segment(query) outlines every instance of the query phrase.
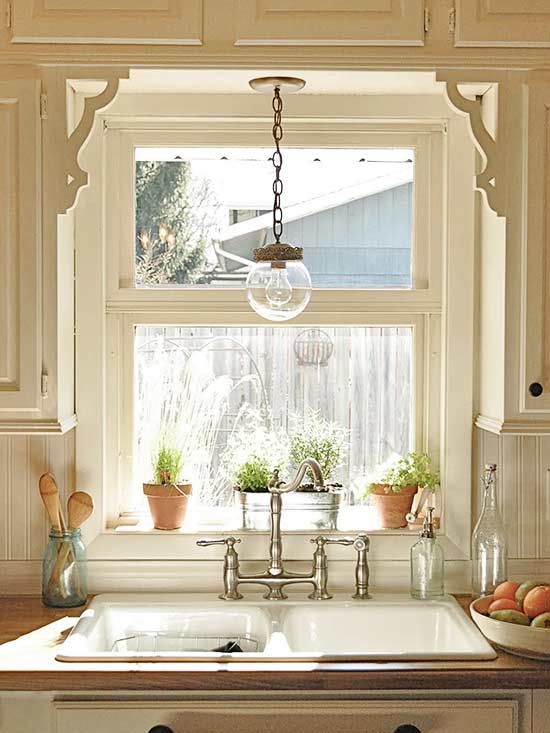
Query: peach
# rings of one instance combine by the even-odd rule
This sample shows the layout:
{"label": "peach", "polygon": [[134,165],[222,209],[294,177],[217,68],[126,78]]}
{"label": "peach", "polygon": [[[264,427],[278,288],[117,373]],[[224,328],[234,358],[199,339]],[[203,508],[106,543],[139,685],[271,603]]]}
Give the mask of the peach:
{"label": "peach", "polygon": [[524,599],[523,606],[524,611],[530,618],[534,618],[540,615],[550,611],[550,586],[546,585],[539,585],[528,592]]}
{"label": "peach", "polygon": [[493,601],[490,605],[488,609],[489,614],[495,611],[508,610],[521,611],[521,610],[517,602],[506,598],[502,598]]}
{"label": "peach", "polygon": [[520,586],[520,583],[515,581],[508,580],[501,583],[495,588],[494,595],[495,600],[502,599],[506,598],[511,600],[515,600],[515,595],[517,591]]}

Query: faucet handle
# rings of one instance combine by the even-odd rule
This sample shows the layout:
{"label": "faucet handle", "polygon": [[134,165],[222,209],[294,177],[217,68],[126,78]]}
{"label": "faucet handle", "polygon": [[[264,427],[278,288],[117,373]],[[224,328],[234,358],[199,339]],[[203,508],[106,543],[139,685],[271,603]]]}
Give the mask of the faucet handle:
{"label": "faucet handle", "polygon": [[241,542],[241,539],[236,538],[232,536],[226,536],[228,537],[216,538],[204,538],[197,540],[196,545],[202,547],[214,545],[226,545],[229,549],[233,549],[234,545]]}
{"label": "faucet handle", "polygon": [[218,538],[204,538],[197,540],[196,544],[201,547],[216,545],[225,545],[227,549],[224,555],[223,575],[224,583],[224,592],[218,596],[223,600],[237,600],[244,597],[238,592],[239,572],[239,559],[236,551],[233,546],[242,541],[232,536]]}
{"label": "faucet handle", "polygon": [[320,535],[310,539],[310,543],[316,543],[319,549],[323,549],[326,544],[337,544],[349,546],[354,544],[355,540],[352,538],[347,537],[343,538],[335,538],[327,537]]}

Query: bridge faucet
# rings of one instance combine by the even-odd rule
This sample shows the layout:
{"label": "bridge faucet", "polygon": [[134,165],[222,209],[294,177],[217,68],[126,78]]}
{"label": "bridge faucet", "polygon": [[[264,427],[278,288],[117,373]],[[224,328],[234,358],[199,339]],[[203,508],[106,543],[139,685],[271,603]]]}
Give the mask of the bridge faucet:
{"label": "bridge faucet", "polygon": [[327,590],[328,571],[326,554],[324,548],[326,544],[353,545],[358,552],[358,562],[356,574],[357,585],[355,598],[368,598],[368,566],[366,562],[366,553],[368,549],[368,537],[362,536],[355,539],[316,537],[310,541],[317,544],[314,554],[312,568],[309,573],[293,573],[285,570],[282,557],[281,517],[282,505],[282,494],[295,490],[300,486],[308,467],[313,472],[315,487],[322,488],[324,485],[322,471],[318,462],[312,458],[306,458],[300,465],[293,480],[287,484],[282,483],[276,470],[268,486],[271,495],[270,502],[271,534],[270,539],[270,557],[268,566],[264,573],[248,575],[240,573],[238,555],[234,547],[239,540],[233,537],[214,539],[201,539],[196,544],[200,546],[225,544],[227,549],[224,559],[224,591],[219,597],[224,600],[237,600],[243,597],[239,592],[238,587],[243,584],[258,584],[268,587],[264,598],[271,600],[283,600],[287,598],[283,591],[284,586],[299,583],[309,583],[314,587],[309,599],[324,600],[332,597]]}

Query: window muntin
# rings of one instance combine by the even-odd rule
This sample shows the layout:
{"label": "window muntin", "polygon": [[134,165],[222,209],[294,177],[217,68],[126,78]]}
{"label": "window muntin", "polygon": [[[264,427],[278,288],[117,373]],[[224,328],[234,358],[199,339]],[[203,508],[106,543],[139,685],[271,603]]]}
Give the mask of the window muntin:
{"label": "window muntin", "polygon": [[[188,476],[194,483],[195,504],[205,507],[223,508],[234,504],[229,471],[233,458],[227,444],[234,445],[239,433],[246,431],[246,440],[254,441],[254,434],[249,434],[251,420],[282,442],[300,425],[319,419],[329,421],[342,440],[341,461],[329,480],[345,487],[347,503],[361,503],[368,473],[394,454],[404,454],[413,445],[413,327],[375,326],[269,327],[206,327],[139,325],[135,328],[134,369],[135,380],[132,496],[135,510],[142,507],[141,483],[149,479],[151,458],[159,434],[168,427],[171,438],[184,453]],[[273,454],[285,456],[288,476],[292,473],[288,448],[273,444]]]}
{"label": "window muntin", "polygon": [[[143,148],[135,149],[135,284],[140,288],[202,286],[221,288],[242,287],[253,259],[253,249],[271,241],[272,169],[270,148]],[[284,240],[304,248],[304,260],[316,287],[343,288],[412,288],[411,262],[413,213],[414,150],[406,148],[287,148],[284,153]]]}

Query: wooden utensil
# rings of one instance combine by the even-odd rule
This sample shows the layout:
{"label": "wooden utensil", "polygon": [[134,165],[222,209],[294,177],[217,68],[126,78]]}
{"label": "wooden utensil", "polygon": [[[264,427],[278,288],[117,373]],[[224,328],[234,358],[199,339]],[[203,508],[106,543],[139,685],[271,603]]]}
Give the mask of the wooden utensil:
{"label": "wooden utensil", "polygon": [[89,517],[92,513],[94,508],[93,498],[86,492],[82,491],[75,491],[68,498],[67,506],[69,529],[73,530],[79,528]]}
{"label": "wooden utensil", "polygon": [[58,487],[53,476],[49,473],[45,473],[40,476],[39,483],[40,494],[47,511],[51,525],[54,530],[61,531],[65,530],[65,524],[60,504]]}
{"label": "wooden utensil", "polygon": [[[79,491],[75,491],[69,496],[67,504],[69,527],[69,531],[80,528],[81,526],[92,513],[94,508],[93,499],[87,492]],[[63,572],[71,551],[71,545],[68,540],[63,546],[57,557],[54,567],[50,576],[48,587],[52,590],[55,585],[60,584],[61,576]]]}

